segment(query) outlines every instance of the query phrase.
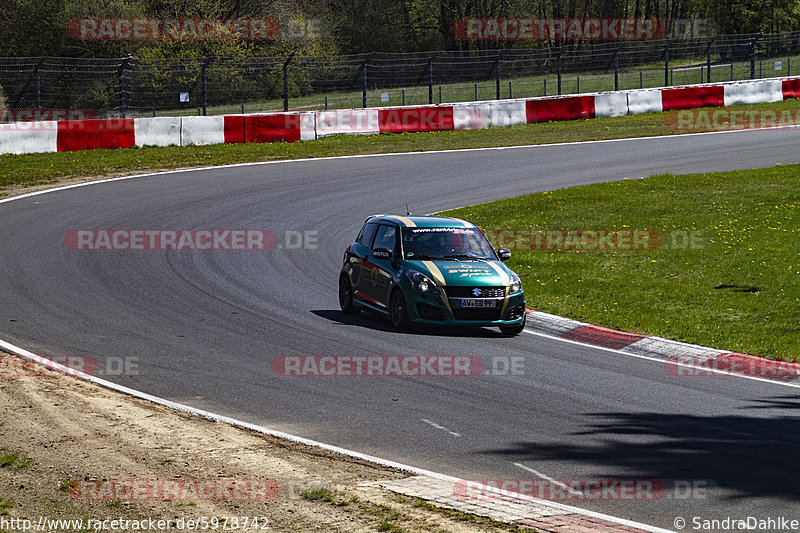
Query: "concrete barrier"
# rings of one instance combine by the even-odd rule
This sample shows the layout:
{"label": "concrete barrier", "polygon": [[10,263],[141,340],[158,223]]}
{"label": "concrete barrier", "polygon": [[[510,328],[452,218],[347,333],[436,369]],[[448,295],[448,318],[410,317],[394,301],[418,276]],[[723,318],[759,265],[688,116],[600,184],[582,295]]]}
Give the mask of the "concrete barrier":
{"label": "concrete barrier", "polygon": [[454,129],[453,117],[454,113],[453,106],[423,106],[419,107],[402,107],[382,108],[378,109],[378,118],[380,133],[426,132],[433,131],[450,131]]}
{"label": "concrete barrier", "polygon": [[178,117],[154,117],[152,118],[138,118],[134,119],[134,134],[136,146],[160,146],[181,145],[181,119]]}
{"label": "concrete barrier", "polygon": [[724,106],[774,102],[783,101],[782,80],[758,80],[753,81],[727,84],[723,86],[724,90]]}
{"label": "concrete barrier", "polygon": [[379,113],[378,109],[352,109],[346,110],[316,111],[316,134],[317,138],[339,134],[376,134],[380,133],[379,121]]}
{"label": "concrete barrier", "polygon": [[689,109],[705,107],[721,107],[725,105],[724,100],[724,86],[720,85],[702,85],[700,86],[692,86],[661,89],[662,105],[664,111],[675,109]]}
{"label": "concrete barrier", "polygon": [[631,91],[626,91],[628,114],[637,114],[663,111],[661,90],[635,90]]}
{"label": "concrete barrier", "polygon": [[0,124],[0,154],[18,154],[52,152],[57,151],[57,139],[58,125],[57,121],[40,121],[38,122],[21,122],[6,124]]}
{"label": "concrete barrier", "polygon": [[594,95],[595,118],[610,117],[618,117],[628,114],[628,101],[626,93],[614,92],[607,92]]}
{"label": "concrete barrier", "polygon": [[101,120],[88,120],[58,121],[57,126],[58,131],[57,138],[57,151],[76,151],[83,150],[129,148],[135,145],[134,119],[103,119]]}
{"label": "concrete barrier", "polygon": [[501,127],[527,123],[525,100],[508,100],[493,102],[479,102],[464,104],[454,104],[454,129],[480,129],[490,127]]}
{"label": "concrete barrier", "polygon": [[186,145],[193,144],[198,145],[221,144],[225,142],[225,133],[224,128],[225,120],[225,116],[192,116],[192,117],[181,117],[181,145]]}

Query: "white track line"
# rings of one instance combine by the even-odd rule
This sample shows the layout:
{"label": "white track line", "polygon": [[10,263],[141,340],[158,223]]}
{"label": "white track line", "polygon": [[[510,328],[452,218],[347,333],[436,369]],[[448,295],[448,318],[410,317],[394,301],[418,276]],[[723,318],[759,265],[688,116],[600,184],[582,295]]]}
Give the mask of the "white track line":
{"label": "white track line", "polygon": [[[453,483],[454,485],[462,480],[458,478],[343,448],[305,438],[257,425],[171,401],[73,370],[0,339],[0,348],[32,361],[112,390],[210,420],[250,430],[259,433],[280,438],[378,464],[384,466]],[[528,496],[504,492],[506,496],[512,496],[520,500],[554,507],[567,512],[583,515],[632,527],[655,533],[664,533],[668,531],[657,527],[554,502],[544,502]],[[497,487],[483,487],[487,492],[495,492]]]}
{"label": "white track line", "polygon": [[[619,349],[610,348],[564,338],[527,329],[523,332],[533,335],[535,335],[559,341],[606,351],[631,357],[657,362],[663,364],[669,360],[662,358],[623,351]],[[783,382],[762,378],[755,376],[749,376],[745,374],[738,374],[727,371],[700,366],[677,362],[670,362],[670,364],[691,368],[701,369],[709,372],[727,376],[745,379],[749,379],[766,383],[793,388],[800,388],[800,384]]]}
{"label": "white track line", "polygon": [[171,170],[91,181],[47,189],[14,196],[0,200],[0,204],[23,198],[79,187],[122,180],[162,175],[167,174],[191,172],[213,169],[220,169],[262,165],[285,164],[305,162],[365,158],[397,156],[429,155],[465,152],[495,151],[525,149],[534,149],[551,147],[622,142],[659,140],[663,139],[693,136],[743,133],[753,131],[785,129],[792,129],[796,126],[783,126],[771,128],[758,128],[742,130],[731,130],[642,137],[580,141],[531,145],[520,145],[500,147],[491,147],[456,149],[370,154],[361,154],[312,158],[305,158],[243,163]]}
{"label": "white track line", "polygon": [[[0,348],[50,368],[62,371],[101,386],[138,398],[214,421],[228,424],[260,433],[327,450],[393,468],[446,481],[459,482],[458,478],[388,460],[289,434],[195,408],[145,393],[92,376],[77,372],[0,339]],[[173,170],[92,181],[47,189],[1,199],[0,204],[25,198],[68,189],[116,181],[169,174],[236,167],[345,159],[396,156],[421,155],[444,153],[520,149],[629,141],[642,141],[689,136],[744,132],[749,130],[736,130],[650,137],[615,139],[498,147],[373,154],[365,154],[316,158],[291,159],[287,160],[245,163]],[[548,505],[570,512],[605,520],[655,533],[668,533],[668,530],[636,522],[554,502],[548,502]],[[603,348],[526,330],[526,332],[552,338],[564,342],[570,342],[596,348]],[[646,359],[659,360],[645,356],[608,349],[606,350]],[[523,495],[518,495],[519,499],[542,503]],[[486,487],[486,491],[492,491],[493,487]]]}
{"label": "white track line", "polygon": [[514,465],[535,475],[541,479],[549,482],[554,485],[559,487],[571,494],[579,496],[583,496],[582,492],[571,489],[563,483],[548,476],[524,465],[520,463],[513,463]]}

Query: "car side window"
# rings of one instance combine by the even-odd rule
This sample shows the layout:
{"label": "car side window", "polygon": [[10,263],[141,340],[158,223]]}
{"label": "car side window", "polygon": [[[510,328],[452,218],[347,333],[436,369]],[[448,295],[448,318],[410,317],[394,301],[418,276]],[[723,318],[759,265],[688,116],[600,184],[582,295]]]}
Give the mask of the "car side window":
{"label": "car side window", "polygon": [[368,248],[370,247],[372,239],[377,229],[378,225],[376,224],[368,224],[370,223],[364,225],[357,240],[360,244]]}
{"label": "car side window", "polygon": [[396,247],[397,231],[397,227],[385,225],[380,225],[378,229],[373,247],[373,249],[382,248],[388,249],[393,254]]}

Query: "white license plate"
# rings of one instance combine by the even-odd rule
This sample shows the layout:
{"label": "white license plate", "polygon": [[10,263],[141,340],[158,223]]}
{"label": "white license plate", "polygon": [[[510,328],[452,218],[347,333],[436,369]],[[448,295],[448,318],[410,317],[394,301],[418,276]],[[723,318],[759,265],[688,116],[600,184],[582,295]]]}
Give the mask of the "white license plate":
{"label": "white license plate", "polygon": [[496,307],[496,300],[490,299],[460,299],[458,302],[458,307],[463,308],[492,308]]}

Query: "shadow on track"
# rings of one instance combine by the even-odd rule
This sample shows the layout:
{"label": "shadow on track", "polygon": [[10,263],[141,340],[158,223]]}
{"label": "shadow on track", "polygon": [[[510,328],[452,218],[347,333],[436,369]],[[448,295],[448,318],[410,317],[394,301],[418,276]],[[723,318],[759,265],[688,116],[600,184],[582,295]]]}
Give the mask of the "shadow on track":
{"label": "shadow on track", "polygon": [[[699,481],[732,491],[736,499],[768,497],[797,501],[800,496],[800,486],[797,481],[800,470],[795,454],[800,440],[800,417],[775,413],[771,418],[752,416],[700,416],[644,412],[640,413],[596,413],[586,415],[589,419],[585,430],[576,433],[566,442],[555,443],[519,442],[505,449],[485,450],[484,454],[508,456],[510,460],[525,462],[557,461],[593,465],[583,478],[630,478],[630,472],[637,472],[636,477],[642,479]],[[800,409],[800,396],[787,396],[771,400],[754,400],[767,404],[744,406],[744,410],[769,408],[775,410]],[[597,471],[597,465],[607,465],[606,471]]]}
{"label": "shadow on track", "polygon": [[356,316],[346,314],[339,310],[311,310],[312,314],[341,325],[355,326],[378,331],[407,334],[454,337],[495,338],[502,338],[507,337],[494,328],[480,327],[449,327],[423,326],[415,325],[405,332],[394,329],[386,318],[378,314],[365,311]]}

